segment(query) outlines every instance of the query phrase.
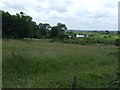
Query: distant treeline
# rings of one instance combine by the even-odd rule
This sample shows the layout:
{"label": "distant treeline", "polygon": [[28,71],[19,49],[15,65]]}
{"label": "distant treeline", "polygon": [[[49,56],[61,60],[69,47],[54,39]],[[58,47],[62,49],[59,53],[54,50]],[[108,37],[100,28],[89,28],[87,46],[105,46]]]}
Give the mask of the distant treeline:
{"label": "distant treeline", "polygon": [[24,13],[25,12],[16,13],[16,15],[12,15],[8,12],[7,12],[0,10],[0,11],[2,14],[2,37],[5,38],[12,38],[16,39],[27,38],[40,38],[38,39],[45,38],[58,38],[60,39],[69,37],[67,36],[69,35],[65,35],[65,30],[67,30],[67,29],[66,25],[61,23],[57,23],[57,25],[52,27],[53,26],[49,26],[51,25],[47,23],[41,23],[37,24],[36,22],[31,19],[33,18],[29,16]]}
{"label": "distant treeline", "polygon": [[[76,37],[76,33],[72,31],[66,31],[67,29],[66,25],[61,23],[57,23],[57,25],[55,26],[51,26],[50,24],[46,23],[40,23],[38,24],[34,21],[33,21],[31,16],[25,14],[24,12],[16,13],[16,15],[12,15],[8,12],[7,12],[0,10],[0,13],[2,13],[2,38],[13,39],[31,38],[44,39],[51,39],[51,43],[52,42],[55,40],[60,41],[64,43],[71,43],[83,45],[92,44],[110,44],[115,42],[116,47],[117,46],[120,46],[120,39],[118,38],[117,39],[112,41],[112,40],[110,41],[109,39],[112,38],[112,33],[107,30],[104,32],[97,32],[97,31],[95,32],[101,35],[104,34],[109,35],[109,36],[108,40],[105,41],[105,38],[103,38],[101,41],[101,38],[99,39],[92,37],[78,38]],[[118,33],[118,37],[119,37],[120,33],[120,31],[116,32]],[[80,33],[82,33],[81,31]],[[92,34],[94,34],[93,32]],[[103,36],[105,37],[107,36]]]}

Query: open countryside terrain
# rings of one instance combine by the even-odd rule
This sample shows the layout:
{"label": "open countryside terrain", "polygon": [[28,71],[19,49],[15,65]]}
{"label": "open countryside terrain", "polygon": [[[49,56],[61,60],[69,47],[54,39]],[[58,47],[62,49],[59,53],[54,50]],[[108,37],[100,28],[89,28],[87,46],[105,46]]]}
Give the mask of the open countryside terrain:
{"label": "open countryside terrain", "polygon": [[57,42],[48,42],[48,40],[41,40],[43,39],[37,41],[13,40],[12,39],[8,41],[4,40],[3,41],[3,48],[2,46],[3,52],[2,68],[3,70],[3,88],[56,88],[54,87],[62,88],[70,88],[71,86],[72,77],[75,76],[77,77],[77,87],[82,88],[98,88],[109,87],[109,82],[116,79],[117,77],[116,75],[118,67],[118,63],[117,52],[118,48],[114,46],[89,46],[73,44],[65,44]]}

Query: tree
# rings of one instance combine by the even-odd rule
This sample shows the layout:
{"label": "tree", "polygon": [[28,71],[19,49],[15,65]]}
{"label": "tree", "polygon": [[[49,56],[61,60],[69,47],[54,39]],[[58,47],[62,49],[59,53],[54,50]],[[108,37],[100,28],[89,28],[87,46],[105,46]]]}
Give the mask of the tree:
{"label": "tree", "polygon": [[61,23],[57,23],[57,26],[59,26],[60,30],[65,30],[63,31],[67,30],[67,29],[66,25]]}
{"label": "tree", "polygon": [[48,37],[49,31],[50,29],[51,31],[51,26],[47,23],[41,24],[43,23],[39,23],[38,27],[39,25],[39,31],[41,35],[41,37],[45,38]]}
{"label": "tree", "polygon": [[3,28],[2,32],[2,36],[7,38],[11,37],[12,31],[12,26],[11,28],[12,20],[11,16],[12,17],[8,12],[1,11],[2,13],[2,28]]}
{"label": "tree", "polygon": [[65,32],[67,29],[66,25],[61,23],[57,23],[57,25],[53,27],[52,27],[47,23],[43,23],[45,24],[39,23],[37,26],[37,23],[33,21],[32,22],[32,17],[29,16],[23,12],[17,13],[15,14],[17,15],[12,15],[7,12],[1,11],[2,13],[2,22],[3,30],[2,34],[4,35],[1,35],[5,38],[47,38],[52,37],[53,39],[53,37],[57,38],[62,39],[67,37],[67,35],[65,35]]}
{"label": "tree", "polygon": [[33,27],[32,36],[34,38],[39,38],[39,27],[36,22],[33,21],[32,23]]}
{"label": "tree", "polygon": [[28,16],[22,12],[20,12],[19,16],[18,14],[14,17],[13,18],[14,22],[13,20],[13,27],[17,27],[15,28],[14,28],[16,32],[15,31],[16,35],[16,38],[21,38],[28,37],[32,37],[32,32],[33,28],[32,21],[32,17]]}
{"label": "tree", "polygon": [[57,23],[57,26],[52,27],[50,34],[51,37],[55,37],[61,39],[65,38],[66,37],[65,33],[65,29],[66,31],[67,29],[66,25],[61,23]]}
{"label": "tree", "polygon": [[110,33],[107,29],[105,32],[106,34],[110,34]]}
{"label": "tree", "polygon": [[59,33],[59,31],[58,26],[53,26],[55,27],[52,27],[50,34],[51,37],[57,37]]}
{"label": "tree", "polygon": [[48,33],[48,31],[51,27],[49,24],[45,23],[43,24],[42,24],[40,28],[41,32],[41,34],[46,36]]}
{"label": "tree", "polygon": [[8,38],[21,38],[28,37],[32,37],[32,32],[33,28],[32,21],[32,17],[31,17],[27,15],[22,12],[19,13],[21,14],[17,13],[15,14],[17,15],[11,15],[7,12],[2,11],[2,21],[3,25],[2,23],[3,29],[3,37]]}

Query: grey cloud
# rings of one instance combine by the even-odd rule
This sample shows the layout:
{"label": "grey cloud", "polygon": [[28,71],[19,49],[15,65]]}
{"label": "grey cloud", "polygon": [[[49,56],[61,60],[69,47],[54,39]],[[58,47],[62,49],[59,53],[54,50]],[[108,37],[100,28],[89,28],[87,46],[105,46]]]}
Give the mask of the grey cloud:
{"label": "grey cloud", "polygon": [[110,8],[116,8],[117,7],[117,3],[111,2],[106,2],[104,5],[105,7]]}
{"label": "grey cloud", "polygon": [[92,18],[108,18],[110,13],[111,12],[106,11],[102,10],[104,11],[98,11],[93,14]]}
{"label": "grey cloud", "polygon": [[58,5],[59,6],[55,5],[51,5],[49,9],[51,10],[55,10],[55,11],[63,13],[61,12],[67,12],[67,7],[66,6],[62,6]]}
{"label": "grey cloud", "polygon": [[[57,0],[37,0],[32,3],[31,1],[23,2],[19,0],[18,1],[14,1],[10,2],[6,0],[5,0],[3,1],[2,1],[4,5],[3,10],[7,10],[8,9],[10,13],[13,9],[17,13],[21,10],[27,14],[33,17],[33,20],[37,22],[37,23],[42,22],[50,23],[51,25],[55,25],[59,22],[65,23],[68,27],[68,28],[75,29],[94,29],[111,28],[116,29],[117,27],[116,23],[117,21],[116,17],[112,16],[113,12],[109,12],[109,10],[106,10],[102,9],[98,11],[94,12],[89,11],[87,8],[81,8],[78,7],[76,11],[74,12],[73,10],[72,15],[68,15],[72,12],[69,11],[69,12],[67,11],[69,7],[72,7],[74,3],[70,2],[70,0],[65,1],[65,0],[62,3],[60,0],[59,4]],[[110,3],[106,3],[104,7],[107,8],[116,8],[116,5],[109,2]],[[49,13],[54,12],[55,10],[56,14],[51,14]],[[43,2],[46,6],[42,5]]]}
{"label": "grey cloud", "polygon": [[39,5],[40,6],[36,5],[32,8],[39,13],[42,12],[44,12],[48,9],[46,9]]}
{"label": "grey cloud", "polygon": [[82,9],[78,11],[77,11],[75,15],[80,16],[87,18],[96,18],[97,19],[110,17],[110,12],[105,10],[99,11],[91,12],[86,9]]}
{"label": "grey cloud", "polygon": [[82,8],[78,10],[75,12],[76,17],[77,16],[87,16],[91,15],[91,11],[90,13],[86,8]]}
{"label": "grey cloud", "polygon": [[22,3],[18,2],[20,3],[16,2],[9,2],[6,1],[2,3],[6,6],[2,7],[5,9],[10,9],[21,10],[25,10],[24,4],[21,2]]}
{"label": "grey cloud", "polygon": [[53,3],[50,3],[49,9],[52,10],[54,10],[62,13],[63,11],[63,13],[66,12],[67,12],[67,8],[70,6],[71,6],[72,3],[68,2],[60,3],[55,3],[57,2]]}
{"label": "grey cloud", "polygon": [[[51,2],[47,3],[49,2],[44,2],[44,4],[48,6],[44,7],[42,6],[38,3],[37,5],[33,5],[35,6],[33,7],[36,12],[38,12],[38,14],[46,14],[46,16],[57,18],[58,18],[58,16],[54,14],[54,15],[51,16],[50,13],[55,12],[59,13],[59,16],[64,14],[67,13],[67,8],[73,3],[67,2],[59,3],[55,2]],[[69,5],[68,6],[68,4],[69,4]],[[43,18],[44,18],[44,17],[43,16]]]}

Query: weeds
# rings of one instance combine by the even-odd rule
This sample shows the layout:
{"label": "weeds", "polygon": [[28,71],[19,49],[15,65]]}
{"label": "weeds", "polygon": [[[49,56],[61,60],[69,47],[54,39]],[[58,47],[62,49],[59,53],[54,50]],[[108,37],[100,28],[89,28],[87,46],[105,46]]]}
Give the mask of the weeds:
{"label": "weeds", "polygon": [[[117,56],[116,55],[115,53],[117,48],[112,46],[101,46],[102,47],[96,46],[86,46],[71,44],[66,44],[58,43],[52,42],[54,43],[39,41],[31,41],[30,43],[26,43],[26,41],[14,40],[10,40],[9,42],[5,42],[3,41],[3,85],[4,88],[28,88],[26,87],[33,88],[45,88],[50,87],[48,88],[53,88],[57,86],[58,88],[71,87],[71,78],[74,74],[79,79],[77,83],[77,87],[81,87],[86,88],[86,87],[90,88],[103,87],[108,87],[108,82],[115,79],[116,77],[115,72],[116,74],[117,62],[117,57],[113,57],[113,55]],[[112,82],[111,87],[117,84],[117,82]]]}

